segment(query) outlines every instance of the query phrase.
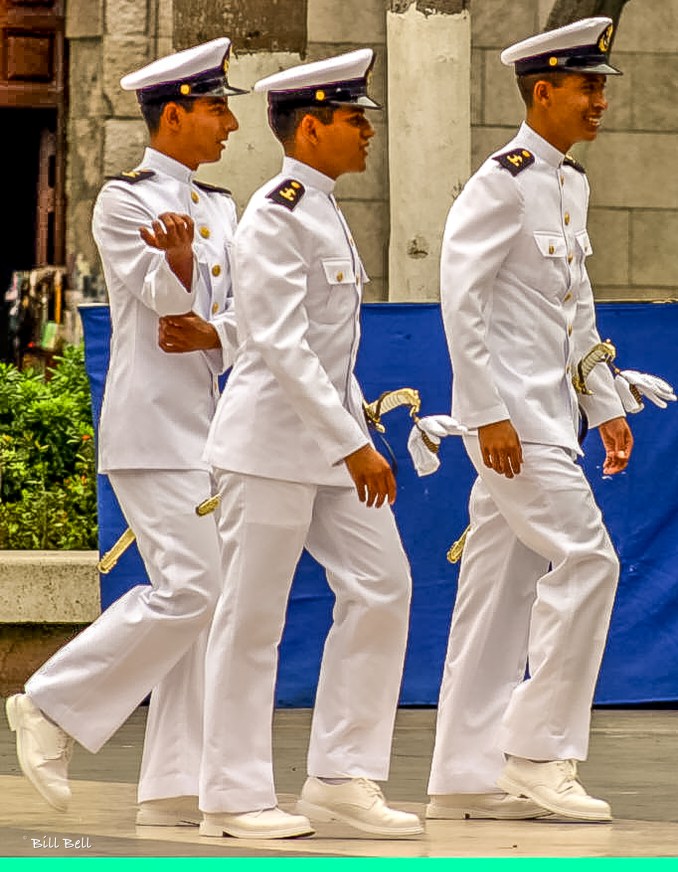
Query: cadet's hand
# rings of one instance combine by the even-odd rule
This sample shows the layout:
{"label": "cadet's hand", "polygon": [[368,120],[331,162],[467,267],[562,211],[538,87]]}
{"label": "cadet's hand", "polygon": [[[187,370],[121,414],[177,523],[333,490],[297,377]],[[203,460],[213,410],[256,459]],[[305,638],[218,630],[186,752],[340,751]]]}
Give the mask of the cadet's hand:
{"label": "cadet's hand", "polygon": [[170,353],[183,353],[192,351],[212,349],[221,347],[219,336],[213,325],[203,319],[195,313],[191,312],[181,315],[162,316],[159,320],[158,345],[164,351]]}
{"label": "cadet's hand", "polygon": [[603,466],[603,473],[607,475],[613,475],[623,470],[627,467],[633,447],[633,436],[625,417],[617,417],[599,425],[598,430],[606,453],[606,457]]}
{"label": "cadet's hand", "polygon": [[478,432],[479,443],[484,464],[488,467],[510,479],[519,474],[523,462],[522,447],[518,435],[510,421],[508,419],[479,427]]}
{"label": "cadet's hand", "polygon": [[193,258],[192,245],[194,233],[194,223],[189,215],[170,212],[160,214],[158,219],[152,221],[152,231],[144,227],[139,228],[139,233],[146,244],[165,252],[165,256],[170,267],[185,287],[190,292],[193,267]]}
{"label": "cadet's hand", "polygon": [[366,503],[368,507],[381,507],[386,499],[390,505],[394,503],[396,496],[396,482],[389,464],[371,445],[365,445],[345,458],[345,462],[356,487],[360,501]]}

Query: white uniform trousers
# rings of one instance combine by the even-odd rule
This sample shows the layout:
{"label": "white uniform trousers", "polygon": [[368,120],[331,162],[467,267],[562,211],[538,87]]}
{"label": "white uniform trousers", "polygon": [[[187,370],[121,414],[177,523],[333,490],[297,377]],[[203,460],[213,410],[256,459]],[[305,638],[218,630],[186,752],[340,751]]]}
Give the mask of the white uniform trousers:
{"label": "white uniform trousers", "polygon": [[484,466],[476,437],[464,437],[465,446],[478,474],[470,500],[471,529],[464,550],[439,703],[435,745],[428,794],[497,792],[496,781],[505,763],[505,753],[534,760],[585,759],[587,754],[591,704],[607,633],[619,571],[618,561],[583,471],[565,448],[523,443],[524,465],[519,475],[510,480]]}
{"label": "white uniform trousers", "polygon": [[139,801],[183,795],[197,795],[201,753],[204,682],[204,654],[208,629],[222,580],[216,516],[197,517],[194,507],[212,493],[212,480],[209,472],[196,470],[178,471],[129,470],[113,472],[108,475],[127,521],[136,534],[138,546],[152,584],[135,586],[118,600],[91,625],[58,652],[29,679],[25,689],[36,705],[88,750],[96,753],[152,690],[139,788]]}
{"label": "white uniform trousers", "polygon": [[367,508],[359,502],[354,488],[321,486],[268,479],[214,470],[222,501],[220,527],[225,584],[210,631],[206,667],[205,738],[200,783],[200,808],[207,812],[244,812],[276,806],[272,759],[272,727],[278,652],[294,570],[304,547],[325,567],[329,584],[335,596],[333,623],[325,643],[308,754],[308,773],[324,777],[359,776],[387,779],[394,721],[401,681],[408,626],[411,583],[408,564],[390,507]]}

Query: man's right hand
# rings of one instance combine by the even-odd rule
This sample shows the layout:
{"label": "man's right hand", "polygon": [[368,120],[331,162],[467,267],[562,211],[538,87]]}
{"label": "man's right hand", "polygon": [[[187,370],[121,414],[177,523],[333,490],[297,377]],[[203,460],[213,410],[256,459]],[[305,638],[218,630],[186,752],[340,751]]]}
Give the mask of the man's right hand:
{"label": "man's right hand", "polygon": [[509,419],[479,427],[477,432],[482,456],[484,464],[498,473],[510,479],[519,474],[523,461],[522,448],[519,437]]}
{"label": "man's right hand", "polygon": [[366,445],[344,458],[345,462],[356,487],[360,501],[365,502],[368,507],[381,507],[387,499],[392,506],[396,497],[396,482],[392,471],[387,461],[370,445]]}
{"label": "man's right hand", "polygon": [[139,228],[139,233],[146,244],[164,252],[169,266],[188,291],[190,291],[193,271],[193,255],[192,246],[194,234],[194,224],[190,215],[168,212],[162,214],[152,222],[152,231],[144,227]]}

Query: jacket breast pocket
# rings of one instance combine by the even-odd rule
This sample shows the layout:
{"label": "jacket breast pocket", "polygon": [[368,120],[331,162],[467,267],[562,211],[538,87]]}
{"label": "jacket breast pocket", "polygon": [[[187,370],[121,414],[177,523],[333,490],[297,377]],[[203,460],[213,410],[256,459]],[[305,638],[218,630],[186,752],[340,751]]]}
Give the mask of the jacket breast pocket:
{"label": "jacket breast pocket", "polygon": [[534,231],[533,236],[536,244],[541,254],[547,258],[561,258],[567,256],[567,244],[565,239],[561,234],[544,231]]}
{"label": "jacket breast pocket", "polygon": [[355,290],[356,277],[351,258],[323,258],[320,262],[320,269],[313,270],[309,276],[306,303],[307,313],[311,321],[327,324],[337,324],[352,316],[357,304],[358,296]]}
{"label": "jacket breast pocket", "polygon": [[322,264],[326,280],[331,285],[354,285],[356,280],[353,265],[350,259],[344,258],[326,258],[322,260]]}
{"label": "jacket breast pocket", "polygon": [[539,253],[533,261],[536,271],[532,279],[542,295],[549,299],[561,298],[570,282],[568,260],[569,256],[567,241],[563,235],[557,232],[545,231],[533,231],[533,238]]}

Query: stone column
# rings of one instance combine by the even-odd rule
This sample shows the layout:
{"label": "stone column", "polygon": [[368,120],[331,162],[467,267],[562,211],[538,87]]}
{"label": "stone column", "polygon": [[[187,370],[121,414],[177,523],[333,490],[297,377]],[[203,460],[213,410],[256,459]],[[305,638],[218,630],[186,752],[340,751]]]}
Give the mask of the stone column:
{"label": "stone column", "polygon": [[470,16],[464,0],[392,0],[387,16],[390,203],[389,301],[435,301],[439,299],[439,260],[442,234],[446,215],[453,200],[470,174],[470,55],[471,47]]}

